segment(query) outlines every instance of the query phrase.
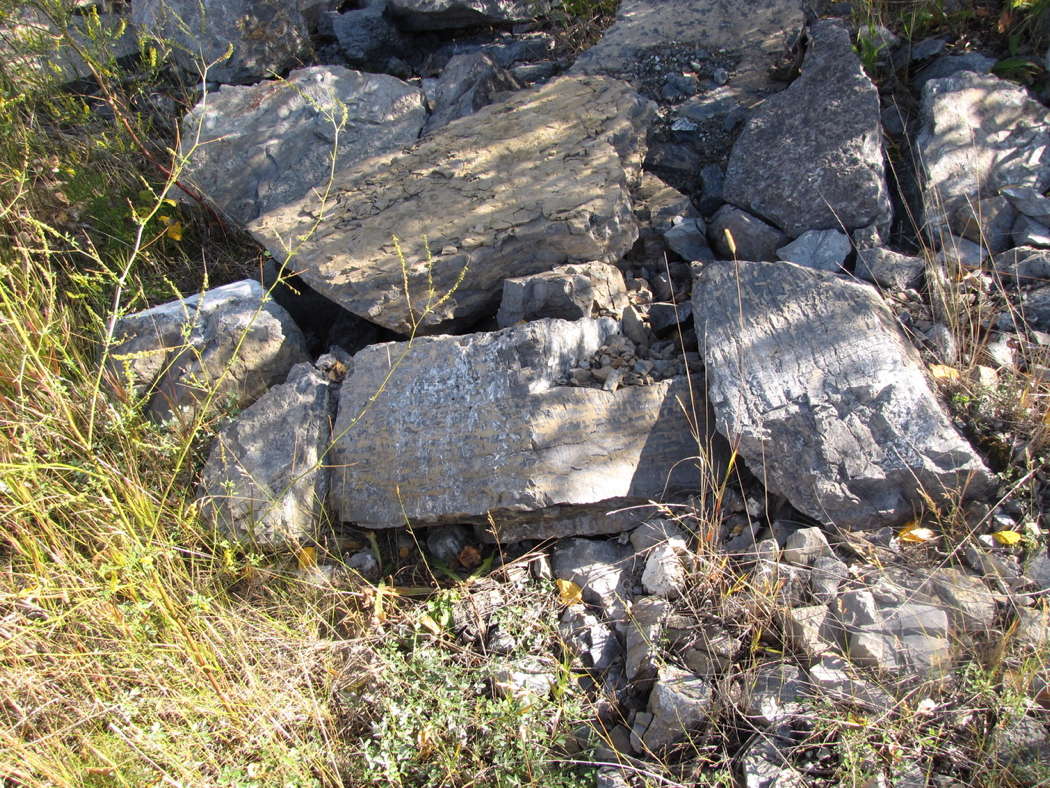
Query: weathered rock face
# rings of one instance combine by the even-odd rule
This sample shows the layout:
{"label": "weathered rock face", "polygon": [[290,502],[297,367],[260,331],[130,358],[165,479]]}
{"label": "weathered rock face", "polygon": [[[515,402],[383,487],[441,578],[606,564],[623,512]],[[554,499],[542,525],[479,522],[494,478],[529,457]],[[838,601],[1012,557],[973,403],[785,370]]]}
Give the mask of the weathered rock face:
{"label": "weathered rock face", "polygon": [[1050,161],[1046,153],[1050,140],[1050,112],[1029,96],[1026,88],[996,77],[964,71],[945,78],[929,80],[923,89],[921,111],[921,130],[916,142],[925,174],[923,196],[925,232],[936,243],[946,231],[954,212],[983,204],[983,198],[992,197],[1003,187],[1032,187],[1039,196],[1050,186]]}
{"label": "weathered rock face", "polygon": [[809,229],[855,229],[873,225],[888,226],[891,211],[884,173],[879,103],[876,88],[864,73],[845,28],[834,22],[820,22],[810,27],[810,42],[800,77],[785,90],[773,96],[757,109],[734,145],[726,173],[724,199],[771,222],[794,238]]}
{"label": "weathered rock face", "polygon": [[822,272],[788,263],[707,264],[694,284],[694,311],[697,333],[706,358],[709,393],[721,433],[734,443],[753,470],[767,480],[768,488],[786,497],[797,509],[819,520],[850,528],[866,528],[902,522],[922,505],[922,490],[936,500],[961,489],[974,496],[987,492],[992,481],[978,456],[951,425],[927,383],[917,352],[898,329],[890,312],[871,288]]}
{"label": "weathered rock face", "polygon": [[293,264],[310,286],[356,314],[400,333],[433,333],[472,322],[494,306],[505,278],[540,272],[568,262],[614,262],[628,250],[639,234],[627,187],[639,170],[646,128],[653,107],[622,83],[604,78],[562,78],[454,122],[402,153],[372,159],[336,174],[324,212],[316,194],[262,216],[249,226],[253,235],[281,260],[287,255],[286,245],[298,238]]}
{"label": "weathered rock face", "polygon": [[485,523],[490,512],[497,526],[535,523],[551,536],[559,519],[566,524],[560,533],[622,531],[623,521],[605,517],[606,511],[696,486],[696,471],[687,458],[697,455],[697,447],[677,398],[689,403],[689,390],[683,378],[616,391],[560,386],[572,366],[589,357],[619,329],[615,321],[603,318],[575,321],[543,320],[491,333],[416,339],[413,343],[392,343],[369,347],[355,356],[353,373],[342,385],[333,457],[333,505],[340,519],[369,527],[390,527],[404,524]]}
{"label": "weathered rock face", "polygon": [[[137,0],[132,6],[132,21],[142,34],[173,43],[173,56],[182,68],[195,73],[206,63],[218,62],[208,68],[207,79],[214,82],[248,84],[294,67],[309,46],[309,31],[299,4],[269,0]],[[234,49],[228,59],[222,60],[230,44]]]}
{"label": "weathered rock face", "polygon": [[281,306],[264,299],[264,291],[256,281],[244,280],[121,318],[114,326],[113,343],[107,362],[107,374],[113,388],[148,400],[147,410],[151,417],[161,422],[174,418],[190,420],[215,387],[214,404],[243,408],[261,396],[270,386],[283,381],[292,365],[306,360],[305,342],[299,329]]}
{"label": "weathered rock face", "polygon": [[687,44],[710,51],[725,50],[737,63],[730,76],[730,85],[753,96],[763,95],[774,89],[768,73],[804,25],[803,4],[792,0],[776,0],[772,2],[717,0],[666,0],[656,3],[645,0],[623,0],[620,4],[616,21],[599,42],[581,55],[572,69],[572,73],[601,74],[627,77],[639,61],[649,54],[658,54],[670,44]]}
{"label": "weathered rock face", "polygon": [[286,81],[269,81],[250,86],[226,86],[197,105],[182,121],[182,154],[190,157],[183,176],[226,214],[243,225],[266,212],[299,199],[309,192],[323,192],[332,168],[332,156],[335,152],[337,170],[414,143],[428,118],[422,91],[389,75],[360,73],[336,66],[306,68],[291,73]]}
{"label": "weathered rock face", "polygon": [[527,21],[543,11],[544,2],[536,3],[527,0],[389,0],[390,11],[398,18],[400,24],[409,30],[437,30],[484,25],[493,25]]}
{"label": "weathered rock face", "polygon": [[221,533],[235,541],[260,548],[279,548],[318,537],[328,485],[328,469],[321,465],[331,432],[331,415],[328,379],[307,363],[294,366],[286,383],[273,387],[216,437],[202,473],[201,494],[203,516]]}
{"label": "weathered rock face", "polygon": [[618,317],[629,303],[622,273],[613,265],[602,263],[561,266],[550,271],[526,277],[511,278],[504,281],[502,299],[497,318],[500,327],[506,327],[521,321],[542,318],[558,318],[570,320],[597,316],[598,312]]}

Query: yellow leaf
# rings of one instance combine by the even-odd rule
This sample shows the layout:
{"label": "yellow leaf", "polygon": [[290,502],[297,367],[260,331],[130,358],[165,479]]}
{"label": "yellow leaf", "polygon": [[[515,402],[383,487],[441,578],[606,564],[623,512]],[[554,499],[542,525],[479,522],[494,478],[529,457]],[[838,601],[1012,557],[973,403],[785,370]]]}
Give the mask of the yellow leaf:
{"label": "yellow leaf", "polygon": [[174,241],[181,241],[183,237],[183,232],[184,228],[182,222],[176,221],[168,225],[165,234]]}
{"label": "yellow leaf", "polygon": [[930,366],[929,370],[932,376],[938,380],[957,380],[961,377],[958,369],[948,366],[936,364]]}
{"label": "yellow leaf", "polygon": [[569,606],[582,603],[582,588],[578,585],[570,581],[561,579],[557,579],[555,582],[558,590],[559,600],[562,605]]}
{"label": "yellow leaf", "polygon": [[901,541],[906,542],[921,543],[931,541],[937,537],[936,532],[927,527],[923,527],[918,525],[917,521],[912,521],[899,531],[899,537]]}
{"label": "yellow leaf", "polygon": [[317,561],[316,548],[309,546],[300,549],[297,554],[297,559],[299,568],[304,570],[317,566]]}
{"label": "yellow leaf", "polygon": [[1021,534],[1012,530],[1005,530],[993,533],[993,537],[1001,544],[1009,546],[1018,544],[1022,538]]}
{"label": "yellow leaf", "polygon": [[439,624],[428,614],[423,614],[419,620],[419,624],[433,635],[440,635],[442,630]]}

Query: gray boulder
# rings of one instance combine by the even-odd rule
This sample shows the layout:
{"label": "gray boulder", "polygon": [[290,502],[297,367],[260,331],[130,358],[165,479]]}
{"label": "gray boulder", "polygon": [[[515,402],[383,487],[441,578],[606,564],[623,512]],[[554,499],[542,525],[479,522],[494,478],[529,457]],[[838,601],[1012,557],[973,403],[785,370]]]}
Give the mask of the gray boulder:
{"label": "gray boulder", "polygon": [[1050,114],[1045,107],[1031,97],[1023,86],[993,76],[964,71],[945,78],[929,80],[923,88],[920,118],[921,128],[916,143],[923,169],[923,215],[925,233],[934,242],[947,232],[952,214],[968,205],[978,205],[1004,187],[1030,187],[1040,194],[1050,185],[1050,162],[1043,154],[1050,141]]}
{"label": "gray boulder", "polygon": [[780,260],[792,262],[809,267],[834,273],[841,272],[846,259],[851,251],[851,244],[846,235],[837,230],[809,230],[787,245],[777,250],[777,255]]}
{"label": "gray boulder", "polygon": [[[317,66],[292,72],[286,80],[265,82],[250,86],[226,86],[202,100],[182,121],[181,154],[189,158],[182,176],[231,218],[243,225],[271,210],[304,197],[325,192],[334,154],[336,171],[411,144],[417,139],[427,117],[423,92],[389,75],[366,74],[335,66]],[[273,257],[283,261],[287,255],[286,249]]]}
{"label": "gray boulder", "polygon": [[172,54],[179,67],[196,74],[207,64],[207,79],[212,82],[249,84],[286,71],[298,64],[309,49],[309,29],[299,4],[272,0],[137,0],[132,4],[131,19],[140,33],[172,46]]}
{"label": "gray boulder", "polygon": [[494,306],[505,278],[540,272],[569,262],[616,262],[633,244],[639,232],[631,208],[629,184],[639,173],[646,129],[653,107],[624,84],[603,78],[561,78],[460,119],[398,154],[376,157],[336,173],[324,214],[316,193],[262,216],[250,225],[251,233],[277,257],[285,258],[288,239],[306,237],[297,245],[294,264],[309,285],[353,313],[402,334],[435,333],[473,322]]}
{"label": "gray boulder", "polygon": [[387,67],[392,57],[396,57],[403,53],[407,45],[397,28],[385,13],[386,2],[369,2],[363,7],[339,13],[330,13],[327,18],[331,30],[348,65],[352,67],[370,71],[381,71]]}
{"label": "gray boulder", "polygon": [[622,274],[616,266],[604,263],[590,263],[560,266],[550,271],[523,277],[516,277],[505,280],[503,284],[503,296],[497,316],[498,325],[503,328],[522,321],[544,318],[559,318],[569,320],[593,317],[603,314],[619,317],[628,304],[627,293]]}
{"label": "gray boulder", "polygon": [[962,71],[967,71],[985,74],[990,72],[996,61],[991,58],[976,52],[968,52],[956,55],[945,55],[937,58],[917,72],[912,81],[913,90],[919,95],[926,83],[933,79],[945,78]]}
{"label": "gray boulder", "polygon": [[769,261],[777,259],[777,252],[788,240],[788,236],[779,230],[754,216],[734,206],[727,204],[718,209],[708,224],[708,236],[718,259],[758,260]]}
{"label": "gray boulder", "polygon": [[745,91],[752,100],[776,89],[769,72],[804,25],[803,4],[789,0],[725,2],[721,0],[665,0],[655,3],[644,0],[621,0],[615,21],[597,44],[580,55],[572,69],[572,73],[603,74],[631,78],[637,71],[637,64],[653,54],[659,55],[670,45],[689,45],[699,50],[724,51],[736,64],[729,76],[730,84]]}
{"label": "gray boulder", "polygon": [[492,102],[499,92],[516,90],[521,87],[511,74],[498,66],[485,54],[477,52],[456,55],[451,58],[437,79],[424,81],[424,88],[431,113],[423,133],[428,134],[446,125],[453,120],[470,115]]}
{"label": "gray boulder", "polygon": [[329,443],[331,424],[329,381],[310,364],[297,364],[285,383],[272,388],[215,437],[202,475],[201,494],[202,516],[220,532],[235,542],[264,549],[276,549],[318,538],[328,489],[328,469],[324,465],[324,455]]}
{"label": "gray boulder", "polygon": [[571,322],[545,319],[491,333],[427,338],[371,346],[355,355],[353,372],[343,383],[333,456],[333,502],[340,519],[371,527],[457,523],[497,524],[497,536],[518,525],[517,538],[541,538],[531,534],[603,533],[624,530],[624,521],[605,513],[695,488],[695,469],[687,459],[696,456],[698,447],[679,403],[691,401],[687,383],[681,378],[609,392],[601,389],[563,386],[557,382],[619,332],[612,318]]}
{"label": "gray boulder", "polygon": [[722,262],[705,265],[693,288],[695,329],[705,354],[708,388],[719,429],[771,490],[814,519],[848,528],[872,528],[904,522],[929,497],[943,501],[959,492],[975,497],[990,492],[993,480],[976,453],[954,429],[929,386],[916,350],[896,325],[895,319],[873,288],[791,263]]}
{"label": "gray boulder", "polygon": [[800,76],[789,88],[771,97],[754,112],[735,144],[727,168],[724,190],[725,200],[761,217],[795,237],[810,229],[842,228],[848,231],[872,225],[888,227],[891,211],[884,171],[878,92],[864,72],[845,28],[835,22],[825,21],[810,26],[810,43]]}
{"label": "gray boulder", "polygon": [[895,290],[904,290],[918,287],[921,283],[925,270],[925,263],[922,258],[906,255],[881,247],[857,250],[855,276],[884,288]]}
{"label": "gray boulder", "polygon": [[244,280],[123,317],[115,322],[112,343],[107,358],[107,378],[113,390],[144,401],[149,415],[160,423],[174,419],[189,423],[203,406],[241,408],[251,404],[271,386],[283,381],[294,364],[307,360],[303,335],[284,309],[268,299],[258,281]]}
{"label": "gray boulder", "polygon": [[528,0],[389,0],[389,8],[400,26],[413,31],[443,30],[484,25],[497,25],[528,21],[543,11],[545,3]]}

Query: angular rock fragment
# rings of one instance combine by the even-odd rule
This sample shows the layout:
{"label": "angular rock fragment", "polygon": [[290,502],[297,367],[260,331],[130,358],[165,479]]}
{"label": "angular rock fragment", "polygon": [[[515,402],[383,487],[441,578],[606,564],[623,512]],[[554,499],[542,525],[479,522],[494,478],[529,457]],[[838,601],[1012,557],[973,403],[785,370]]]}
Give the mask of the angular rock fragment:
{"label": "angular rock fragment", "polygon": [[624,617],[626,601],[629,597],[629,584],[632,555],[631,551],[625,547],[606,540],[570,539],[559,544],[552,558],[554,577],[574,583],[580,587],[584,601],[597,607],[611,620],[620,620]]}
{"label": "angular rock fragment", "polygon": [[408,30],[421,31],[443,30],[484,25],[494,25],[528,21],[544,10],[545,3],[528,0],[389,0],[389,9],[401,26]]}
{"label": "angular rock fragment", "polygon": [[779,259],[834,273],[840,272],[851,249],[851,244],[846,235],[837,230],[808,230],[788,245],[776,250]]}
{"label": "angular rock fragment", "polygon": [[820,557],[835,557],[822,529],[812,527],[798,530],[789,536],[786,542],[783,553],[783,561],[804,566],[810,566]]}
{"label": "angular rock fragment", "polygon": [[880,247],[858,250],[855,271],[856,276],[884,288],[895,290],[902,290],[918,287],[921,282],[925,269],[925,263],[921,258],[902,254]]}
{"label": "angular rock fragment", "polygon": [[712,217],[708,226],[708,234],[712,247],[720,259],[754,260],[771,261],[777,259],[777,250],[787,242],[788,238],[783,232],[752,215],[732,205],[723,205]]}
{"label": "angular rock fragment", "polygon": [[[272,0],[137,0],[132,5],[131,20],[142,34],[170,43],[175,60],[184,69],[195,74],[206,64],[211,64],[207,70],[207,79],[212,82],[247,84],[283,72],[296,65],[309,47],[309,30],[299,4]],[[230,55],[226,57],[228,48],[232,48]]]}
{"label": "angular rock fragment", "polygon": [[328,487],[328,468],[324,466],[324,455],[329,443],[331,424],[329,381],[310,364],[298,364],[292,369],[286,382],[269,390],[216,437],[203,470],[200,492],[203,518],[232,541],[257,548],[278,549],[318,538]]}
{"label": "angular rock fragment", "polygon": [[107,358],[107,381],[113,390],[147,401],[147,413],[160,423],[175,418],[188,423],[206,401],[215,406],[242,408],[251,404],[272,385],[282,382],[294,364],[306,360],[305,340],[298,328],[282,307],[267,299],[259,282],[244,280],[123,317],[115,322],[112,343]]}
{"label": "angular rock fragment", "polygon": [[959,201],[949,217],[949,227],[953,233],[983,246],[992,254],[1001,252],[1014,245],[1012,239],[1013,229],[1018,213],[1008,199],[1002,195],[973,201]]}
{"label": "angular rock fragment", "polygon": [[639,232],[631,207],[629,183],[638,175],[652,106],[623,84],[607,78],[563,78],[527,91],[454,122],[401,153],[374,158],[336,173],[324,210],[316,193],[262,216],[249,226],[254,236],[282,261],[294,245],[293,264],[310,286],[356,314],[402,334],[433,333],[475,321],[494,306],[504,279],[545,271],[568,262],[615,262],[631,247]]}
{"label": "angular rock fragment", "polygon": [[562,639],[576,657],[582,660],[584,667],[600,672],[609,670],[617,660],[622,659],[623,651],[611,627],[586,610],[582,605],[575,605],[566,609],[560,621],[559,630]]}
{"label": "angular rock fragment", "polygon": [[819,521],[849,528],[871,528],[901,523],[924,505],[926,495],[942,500],[961,492],[972,497],[989,492],[993,480],[976,453],[955,430],[929,387],[918,355],[872,288],[790,263],[722,262],[705,265],[693,290],[696,331],[705,355],[708,387],[719,429],[775,493],[785,496],[796,508]]}
{"label": "angular rock fragment", "polygon": [[776,89],[769,72],[805,24],[801,3],[790,0],[723,2],[716,0],[665,0],[655,3],[644,0],[623,0],[619,6],[616,20],[597,44],[581,54],[573,68],[573,73],[604,74],[630,78],[639,62],[651,54],[659,54],[669,45],[690,45],[700,50],[724,50],[736,64],[729,76],[730,84],[743,90],[752,100]]}
{"label": "angular rock fragment", "polygon": [[656,597],[643,597],[633,603],[625,629],[625,643],[626,647],[625,674],[628,680],[636,682],[651,679],[655,674],[657,657],[660,651],[660,641],[665,620],[672,610],[671,606],[666,600]]}
{"label": "angular rock fragment", "polygon": [[614,266],[603,262],[560,266],[550,271],[527,276],[506,279],[503,284],[503,295],[497,317],[499,327],[507,327],[519,322],[544,318],[558,318],[568,320],[595,317],[602,314],[618,317],[629,303],[622,273]]}
{"label": "angular rock fragment", "polygon": [[520,86],[510,74],[497,66],[487,55],[478,52],[460,54],[452,57],[437,79],[425,81],[424,86],[431,113],[423,132],[429,134],[446,125],[453,120],[470,115],[493,101],[496,94],[502,91],[518,90]]}
{"label": "angular rock fragment", "polygon": [[802,675],[798,668],[787,663],[764,664],[748,681],[743,710],[748,719],[764,725],[772,725],[799,711],[800,697],[803,691]]}
{"label": "angular rock fragment", "polygon": [[[1030,96],[1024,87],[993,76],[964,71],[942,79],[929,80],[922,89],[921,130],[916,142],[924,172],[923,187],[924,231],[930,239],[936,241],[947,232],[952,214],[968,205],[980,205],[1004,187],[1030,187],[1040,196],[1050,184],[1050,161],[1043,155],[1050,141],[1050,112]],[[1009,200],[1011,192],[1003,191]]]}
{"label": "angular rock fragment", "polygon": [[604,513],[696,487],[695,470],[688,458],[697,456],[697,446],[681,404],[690,402],[689,388],[682,378],[609,392],[598,389],[560,386],[556,383],[618,333],[617,322],[603,317],[572,322],[546,319],[486,334],[418,338],[410,343],[388,343],[369,347],[355,355],[353,372],[343,383],[333,456],[333,504],[340,518],[370,527],[456,523],[496,524],[497,529],[521,523],[520,538],[529,538],[529,528],[550,530],[559,520],[566,526],[561,535],[623,530],[623,522]]}
{"label": "angular rock fragment", "polygon": [[687,737],[691,730],[703,723],[712,709],[715,694],[710,684],[704,680],[677,668],[668,666],[660,669],[649,699],[649,711],[653,718],[642,737],[645,747],[653,753]]}
{"label": "angular rock fragment", "polygon": [[[335,171],[414,143],[428,117],[422,91],[389,75],[366,74],[336,66],[319,66],[293,71],[286,80],[265,82],[249,86],[226,86],[202,100],[182,121],[181,153],[189,158],[182,177],[234,220],[245,225],[262,214],[313,193],[323,193],[336,156]],[[281,262],[286,255],[274,255]]]}
{"label": "angular rock fragment", "polygon": [[724,190],[726,200],[776,225],[794,238],[810,229],[840,228],[849,231],[871,225],[888,228],[891,212],[884,170],[879,103],[876,89],[865,74],[851,44],[848,31],[836,22],[824,21],[810,26],[810,42],[800,77],[787,89],[767,99],[754,113],[734,145],[727,169]]}

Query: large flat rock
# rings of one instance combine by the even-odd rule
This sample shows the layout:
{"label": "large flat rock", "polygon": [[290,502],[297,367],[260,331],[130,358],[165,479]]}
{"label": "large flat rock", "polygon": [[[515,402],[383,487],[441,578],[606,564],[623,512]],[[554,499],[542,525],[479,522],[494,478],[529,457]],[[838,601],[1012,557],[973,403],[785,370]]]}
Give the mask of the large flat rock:
{"label": "large flat rock", "polygon": [[856,229],[873,225],[886,230],[892,215],[884,172],[879,101],[876,88],[865,74],[845,28],[829,20],[810,26],[810,41],[800,76],[785,90],[768,98],[753,114],[734,145],[727,169],[724,190],[724,199],[772,223],[794,238],[811,229]]}
{"label": "large flat rock", "polygon": [[291,264],[313,288],[355,314],[400,333],[436,333],[468,325],[496,307],[504,279],[548,270],[568,262],[616,262],[639,235],[628,187],[639,171],[652,106],[622,82],[600,77],[564,77],[455,121],[403,152],[374,158],[338,172],[327,195],[314,193],[256,219],[248,229],[279,261],[291,257]]}
{"label": "large flat rock", "polygon": [[820,521],[854,529],[900,524],[923,506],[924,496],[943,501],[964,490],[969,495],[984,495],[992,487],[990,475],[970,445],[956,432],[930,388],[916,350],[898,328],[890,311],[871,287],[787,262],[722,262],[705,265],[693,286],[696,329],[705,357],[709,396],[720,431],[739,451],[751,469],[773,491],[786,497],[796,508]]}
{"label": "large flat rock", "polygon": [[266,212],[302,197],[312,190],[324,191],[331,171],[333,153],[337,171],[374,156],[398,150],[415,142],[428,118],[422,91],[390,75],[366,74],[336,66],[319,66],[293,71],[286,80],[262,82],[251,86],[227,85],[203,99],[182,121],[181,154],[188,157],[182,176],[236,222],[246,224]]}
{"label": "large flat rock", "polygon": [[769,73],[804,26],[803,3],[796,0],[660,0],[622,0],[614,23],[595,46],[580,55],[571,73],[604,74],[630,79],[640,60],[650,55],[659,55],[670,45],[688,45],[700,50],[723,51],[737,63],[730,75],[730,86],[755,98],[776,89]]}
{"label": "large flat rock", "polygon": [[621,531],[623,518],[605,518],[608,511],[661,499],[668,494],[695,489],[697,442],[685,413],[692,402],[685,379],[668,380],[650,386],[622,388],[615,392],[557,385],[574,365],[589,357],[620,328],[614,319],[601,318],[573,321],[545,319],[491,333],[418,338],[410,343],[390,343],[369,347],[354,356],[353,373],[342,383],[332,456],[332,504],[339,519],[374,528],[412,524],[489,523],[514,529],[515,539],[530,538],[529,523],[537,523],[542,535]]}
{"label": "large flat rock", "polygon": [[982,217],[989,211],[983,208],[985,199],[993,197],[1004,187],[1032,187],[1040,195],[1050,186],[1050,161],[1046,152],[1050,143],[1050,111],[1032,98],[1024,87],[993,76],[964,71],[941,79],[930,79],[922,89],[921,128],[917,141],[923,172],[923,203],[925,232],[935,243],[943,239],[953,213],[966,208]]}

